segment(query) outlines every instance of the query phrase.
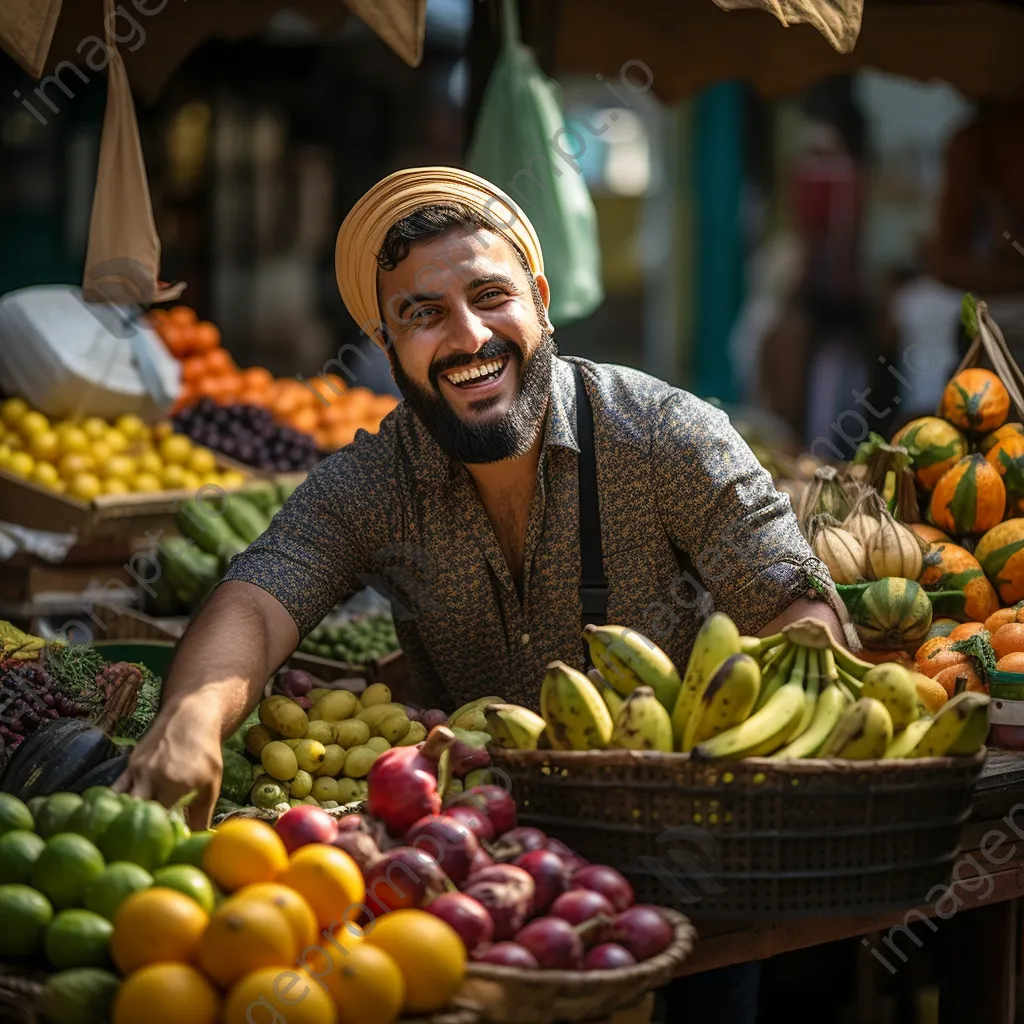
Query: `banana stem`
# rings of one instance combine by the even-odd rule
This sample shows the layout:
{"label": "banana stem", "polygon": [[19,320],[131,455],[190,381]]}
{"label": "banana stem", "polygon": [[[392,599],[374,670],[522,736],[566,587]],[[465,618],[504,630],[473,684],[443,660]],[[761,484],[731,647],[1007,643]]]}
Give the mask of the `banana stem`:
{"label": "banana stem", "polygon": [[809,651],[807,647],[799,646],[792,672],[788,681],[804,685],[807,669]]}
{"label": "banana stem", "polygon": [[858,659],[849,651],[834,642],[831,647],[836,664],[840,669],[845,671],[854,678],[860,680],[873,666],[869,663],[863,662]]}
{"label": "banana stem", "polygon": [[785,642],[786,638],[783,632],[776,633],[778,634],[763,638],[744,638],[743,650],[758,660],[764,653]]}
{"label": "banana stem", "polygon": [[832,648],[820,652],[821,664],[821,674],[826,680],[834,682],[838,679],[838,675],[835,657]]}
{"label": "banana stem", "polygon": [[785,653],[768,676],[762,678],[762,685],[754,711],[760,710],[774,694],[788,679],[798,652],[797,646],[791,644]]}
{"label": "banana stem", "polygon": [[772,670],[776,668],[791,646],[788,642],[784,642],[776,646],[769,651],[761,667],[762,673],[762,678],[765,678]]}
{"label": "banana stem", "polygon": [[863,685],[861,681],[850,674],[842,667],[838,667],[838,674],[839,678],[856,698],[860,697]]}

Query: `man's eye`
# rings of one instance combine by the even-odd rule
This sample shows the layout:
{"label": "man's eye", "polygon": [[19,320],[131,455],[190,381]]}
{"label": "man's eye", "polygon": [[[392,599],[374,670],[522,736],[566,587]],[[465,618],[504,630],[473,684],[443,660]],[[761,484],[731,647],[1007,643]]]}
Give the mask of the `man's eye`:
{"label": "man's eye", "polygon": [[409,322],[414,322],[418,320],[423,320],[431,316],[435,315],[440,311],[435,307],[419,307],[410,314],[408,318]]}
{"label": "man's eye", "polygon": [[498,298],[504,297],[505,293],[499,289],[489,289],[478,297],[478,301],[489,301]]}

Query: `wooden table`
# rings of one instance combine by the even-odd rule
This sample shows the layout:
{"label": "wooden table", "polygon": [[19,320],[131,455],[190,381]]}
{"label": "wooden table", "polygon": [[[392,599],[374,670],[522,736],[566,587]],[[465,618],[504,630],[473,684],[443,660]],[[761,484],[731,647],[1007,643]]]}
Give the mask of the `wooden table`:
{"label": "wooden table", "polygon": [[903,929],[910,923],[927,921],[941,944],[940,1023],[947,1024],[1010,1024],[1014,1021],[1017,966],[1020,956],[1017,900],[1024,896],[1024,754],[992,750],[983,769],[974,800],[973,811],[950,886],[950,893],[918,908],[859,917],[819,917],[789,922],[757,924],[703,922],[694,914],[700,939],[680,974],[689,975],[737,963],[761,959],[820,944],[863,936],[862,944],[881,969],[895,973],[919,941]]}

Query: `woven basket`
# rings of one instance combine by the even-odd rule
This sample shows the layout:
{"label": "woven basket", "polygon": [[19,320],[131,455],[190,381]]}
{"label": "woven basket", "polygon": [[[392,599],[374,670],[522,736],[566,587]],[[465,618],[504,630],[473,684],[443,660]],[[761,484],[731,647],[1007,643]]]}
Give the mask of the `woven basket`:
{"label": "woven basket", "polygon": [[532,971],[479,963],[470,964],[467,978],[456,998],[458,1004],[477,1011],[485,1021],[495,1024],[548,1024],[601,1019],[637,1003],[644,995],[668,983],[675,975],[692,950],[697,933],[686,916],[666,910],[675,930],[675,940],[664,952],[633,967],[606,971]]}
{"label": "woven basket", "polygon": [[688,755],[625,751],[558,752],[492,750],[494,766],[508,774],[522,824],[537,826],[593,861],[615,866],[629,878],[640,901],[674,907],[696,918],[773,919],[827,914],[860,914],[922,903],[933,886],[948,883],[984,756],[893,761],[836,761],[751,759],[726,764],[695,761]]}

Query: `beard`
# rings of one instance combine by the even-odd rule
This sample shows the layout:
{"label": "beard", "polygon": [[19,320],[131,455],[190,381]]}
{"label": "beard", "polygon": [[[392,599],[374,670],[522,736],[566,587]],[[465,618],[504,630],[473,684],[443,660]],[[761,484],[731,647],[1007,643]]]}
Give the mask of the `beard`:
{"label": "beard", "polygon": [[[405,400],[446,454],[457,461],[469,464],[487,464],[521,456],[530,450],[540,430],[550,397],[553,359],[557,351],[552,335],[542,330],[540,341],[528,360],[518,344],[495,336],[489,339],[474,356],[455,356],[435,362],[429,370],[430,387],[425,387],[408,377],[394,353],[392,359],[395,380]],[[438,386],[439,373],[480,360],[488,361],[501,357],[514,358],[518,371],[519,385],[511,406],[501,417],[484,423],[467,423],[458,416],[441,393]],[[495,402],[496,398],[480,400],[473,408],[481,412]]]}

